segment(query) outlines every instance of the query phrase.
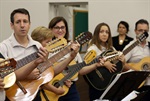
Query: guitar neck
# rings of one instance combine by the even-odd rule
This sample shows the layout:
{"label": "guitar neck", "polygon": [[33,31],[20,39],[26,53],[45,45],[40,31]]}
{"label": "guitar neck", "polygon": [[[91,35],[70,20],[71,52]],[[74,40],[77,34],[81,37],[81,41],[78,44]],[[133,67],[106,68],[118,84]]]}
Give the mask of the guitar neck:
{"label": "guitar neck", "polygon": [[17,61],[16,68],[16,69],[20,69],[19,68],[24,66],[25,65],[29,63],[37,58],[38,58],[37,52],[35,52],[31,54],[26,57],[22,58],[22,59]]}
{"label": "guitar neck", "polygon": [[138,40],[133,43],[133,44],[123,51],[124,56],[125,55],[136,46],[140,43],[139,42]]}
{"label": "guitar neck", "polygon": [[59,86],[63,86],[64,85],[64,81],[66,81],[66,80],[71,78],[72,77],[80,70],[85,66],[86,66],[86,64],[84,60],[83,62],[73,65],[67,67],[71,69],[71,71],[69,71],[69,73],[58,82]]}
{"label": "guitar neck", "polygon": [[7,70],[7,72],[2,73],[2,76],[3,78],[9,74],[20,68],[29,63],[37,58],[38,58],[37,52],[35,52],[31,54],[15,62],[18,62],[16,64],[16,68],[9,70]]}
{"label": "guitar neck", "polygon": [[60,59],[64,56],[70,52],[71,52],[71,45],[66,46],[68,47],[64,47],[66,48],[62,50],[48,59],[48,60],[43,63],[40,64],[40,66],[39,64],[37,68],[39,69],[40,73],[44,72],[45,70],[51,66]]}

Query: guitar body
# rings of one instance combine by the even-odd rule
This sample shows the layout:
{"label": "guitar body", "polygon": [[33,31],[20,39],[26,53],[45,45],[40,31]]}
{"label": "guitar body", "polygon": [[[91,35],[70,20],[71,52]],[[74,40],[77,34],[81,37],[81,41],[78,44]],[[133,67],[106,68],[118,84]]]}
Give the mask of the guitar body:
{"label": "guitar body", "polygon": [[[117,74],[121,72],[123,68],[122,69],[123,65],[122,67],[122,62],[117,60],[113,60],[115,61],[110,61],[115,64],[116,64],[116,66],[117,70],[115,72],[111,73],[109,71],[106,67],[100,67],[95,70],[94,70],[91,72],[85,75],[85,78],[88,83],[88,84],[92,85],[95,89],[99,90],[103,90],[107,88],[115,76]],[[110,52],[111,51],[107,51],[107,52],[100,54],[103,56],[104,56]]]}
{"label": "guitar body", "polygon": [[54,72],[52,67],[51,67],[47,69],[42,73],[40,78],[36,80],[28,80],[20,81],[23,87],[26,89],[27,93],[25,95],[20,88],[15,84],[7,90],[6,89],[6,94],[9,100],[14,101],[32,101],[35,97],[41,85],[46,83],[48,82],[53,78]]}
{"label": "guitar body", "polygon": [[16,76],[14,72],[10,73],[12,74],[7,75],[4,79],[4,84],[5,84],[4,88],[8,88],[14,85],[16,81]]}
{"label": "guitar body", "polygon": [[[50,101],[58,101],[59,97],[64,96],[66,93],[67,95],[67,93],[69,90],[70,89],[66,86],[64,85],[62,86],[65,91],[64,94],[60,95],[58,95],[50,91],[46,90],[44,90],[44,91],[46,95],[49,100]],[[63,73],[61,73],[59,74],[52,79],[49,83],[52,85],[54,85],[66,75],[63,75]],[[42,93],[39,95],[41,95],[42,101],[46,101]]]}
{"label": "guitar body", "polygon": [[[69,88],[65,85],[62,86],[65,91],[62,95],[58,95],[50,91],[46,90],[44,90],[45,93],[47,97],[50,101],[58,101],[59,97],[66,95],[69,90]],[[64,76],[68,74],[62,72],[62,73],[59,74],[54,77],[49,83],[52,85],[54,85],[63,78],[66,77]],[[42,101],[46,101],[42,93],[43,92],[40,93]],[[71,80],[75,79],[78,75],[78,73],[76,73],[71,79]],[[73,65],[77,63],[73,60],[74,61],[71,61],[69,65]],[[53,64],[56,65],[57,65],[57,63]]]}
{"label": "guitar body", "polygon": [[0,77],[4,79],[4,81],[3,81],[5,85],[4,88],[8,88],[12,86],[16,81],[16,76],[14,72],[13,73],[14,69],[15,67],[16,69],[16,61],[12,58],[8,59],[4,59],[0,58]]}
{"label": "guitar body", "polygon": [[150,70],[150,56],[146,57],[144,57],[140,62],[136,63],[128,63],[128,65],[132,67],[132,68],[136,70],[141,70],[139,71],[144,70]]}

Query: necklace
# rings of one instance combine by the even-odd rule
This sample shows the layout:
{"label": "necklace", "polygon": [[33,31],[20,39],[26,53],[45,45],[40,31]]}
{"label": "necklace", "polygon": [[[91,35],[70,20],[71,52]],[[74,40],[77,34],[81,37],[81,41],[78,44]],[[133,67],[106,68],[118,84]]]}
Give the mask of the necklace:
{"label": "necklace", "polygon": [[123,44],[123,40],[119,40],[119,44],[122,45]]}

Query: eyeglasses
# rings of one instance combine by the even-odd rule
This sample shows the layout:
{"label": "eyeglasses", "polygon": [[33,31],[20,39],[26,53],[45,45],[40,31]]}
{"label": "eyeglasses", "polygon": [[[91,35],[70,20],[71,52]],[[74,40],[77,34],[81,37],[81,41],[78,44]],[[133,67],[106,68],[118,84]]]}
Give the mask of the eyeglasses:
{"label": "eyeglasses", "polygon": [[62,27],[57,26],[55,27],[54,28],[54,29],[59,30],[61,29],[62,30],[66,29],[65,28],[65,26],[60,26]]}
{"label": "eyeglasses", "polygon": [[138,29],[140,30],[136,30],[139,32],[148,32],[148,30]]}

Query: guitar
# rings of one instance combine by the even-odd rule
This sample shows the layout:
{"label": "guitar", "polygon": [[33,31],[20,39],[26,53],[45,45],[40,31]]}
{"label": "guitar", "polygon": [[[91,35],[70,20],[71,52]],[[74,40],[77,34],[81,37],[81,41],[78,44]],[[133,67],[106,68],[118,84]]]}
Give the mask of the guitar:
{"label": "guitar", "polygon": [[[0,74],[3,79],[4,77],[4,84],[5,84],[4,88],[8,88],[12,86],[16,81],[16,76],[14,72],[16,70],[31,62],[37,58],[38,58],[37,52],[35,52],[27,56],[20,60],[16,61],[12,58],[7,60],[1,61],[0,63],[2,63],[2,64],[7,66],[2,66],[7,68],[0,68]],[[62,48],[66,46],[67,44],[67,42],[65,38],[60,38],[62,39],[57,39],[47,44],[46,47],[49,52],[56,52],[58,49],[59,51],[59,47]],[[13,65],[13,69],[12,67]]]}
{"label": "guitar", "polygon": [[[6,94],[9,100],[14,101],[14,100],[17,101],[29,101],[33,100],[37,93],[41,85],[42,85],[49,82],[53,77],[54,73],[54,72],[51,66],[61,58],[65,55],[72,51],[71,46],[72,45],[69,45],[67,46],[60,51],[56,54],[51,57],[46,61],[40,64],[39,64],[37,68],[38,68],[41,74],[41,77],[37,80],[27,80],[21,81],[21,83],[23,86],[27,91],[27,93],[25,94],[20,90],[16,84],[15,84],[6,91]],[[86,33],[81,33],[77,39],[76,40],[78,43],[82,45],[83,44],[87,42],[92,38],[92,34],[88,32],[84,32]]]}
{"label": "guitar", "polygon": [[[7,78],[3,78],[7,75],[4,75],[8,72],[12,71],[12,68],[15,68],[16,64],[16,61],[12,58],[8,59],[4,59],[0,58],[0,77],[5,79]],[[4,89],[0,89],[0,100],[4,101],[5,99],[5,90]],[[7,85],[4,85],[4,88],[8,88],[9,86],[10,85],[15,83],[13,81],[7,84],[7,82],[7,80],[4,80],[4,84],[5,84]],[[16,79],[16,77],[14,74],[11,79]]]}
{"label": "guitar", "polygon": [[140,62],[136,63],[129,63],[127,64],[133,68],[133,69],[141,71],[150,71],[150,56],[146,57],[144,57]]}
{"label": "guitar", "polygon": [[[14,73],[8,74],[12,77],[10,78],[7,77],[7,73],[13,72],[13,70],[16,66],[16,61],[12,58],[8,59],[0,59],[0,77],[3,78],[4,78],[4,84],[5,84],[4,88],[7,88],[14,84],[16,80],[16,75]],[[8,81],[13,80],[10,82]]]}
{"label": "guitar", "polygon": [[[110,56],[102,57],[101,56],[96,58],[96,52],[93,50],[92,50],[90,51],[85,55],[84,60],[83,62],[73,65],[69,66],[68,69],[70,70],[66,71],[69,73],[66,75],[67,76],[60,74],[52,79],[49,83],[52,85],[53,85],[58,88],[60,86],[62,86],[65,91],[65,93],[61,95],[58,95],[50,91],[46,90],[44,90],[46,95],[47,95],[47,98],[51,101],[58,101],[58,100],[60,96],[64,96],[66,93],[67,95],[67,93],[69,89],[65,84],[64,86],[64,81],[66,81],[68,79],[72,78],[72,76],[73,76],[80,70],[85,66],[88,65],[98,62],[99,62],[99,58],[103,58],[107,61],[111,59],[112,60],[117,58],[118,56],[119,58],[120,53],[116,51],[117,52],[112,52],[108,55]],[[43,98],[42,96],[42,101],[47,101]],[[111,53],[111,57],[110,55]],[[95,61],[92,61],[93,60]]]}
{"label": "guitar", "polygon": [[[91,72],[85,75],[85,78],[88,83],[89,84],[95,88],[95,89],[99,90],[103,90],[107,88],[115,76],[117,74],[121,72],[123,68],[122,62],[118,60],[114,60],[116,61],[110,61],[115,64],[116,64],[116,69],[118,69],[114,72],[112,73],[111,74],[107,68],[98,68],[95,70],[94,70]],[[124,55],[125,55],[137,45],[143,41],[148,37],[148,33],[147,32],[143,32],[145,33],[141,34],[137,40],[138,41],[136,41],[130,46],[122,52]],[[104,56],[107,54],[102,54],[102,56]]]}
{"label": "guitar", "polygon": [[[65,77],[63,76],[67,75],[67,72],[66,71],[62,71],[64,72],[60,73],[53,78],[49,83],[52,84],[50,83],[57,81],[55,80],[60,80],[58,79]],[[42,101],[48,101],[44,99],[46,99],[45,96],[51,96],[49,93],[44,93],[46,92],[50,92],[47,90],[43,90],[45,89],[41,90],[40,94]],[[72,65],[76,64],[76,60],[75,62],[74,60],[70,62],[69,65],[69,66]],[[77,73],[69,80],[72,80],[78,76],[78,73]],[[54,65],[58,65],[56,64],[58,63],[54,64]],[[45,95],[45,94],[46,94],[47,95]]]}

